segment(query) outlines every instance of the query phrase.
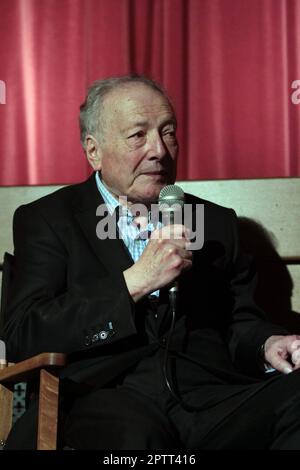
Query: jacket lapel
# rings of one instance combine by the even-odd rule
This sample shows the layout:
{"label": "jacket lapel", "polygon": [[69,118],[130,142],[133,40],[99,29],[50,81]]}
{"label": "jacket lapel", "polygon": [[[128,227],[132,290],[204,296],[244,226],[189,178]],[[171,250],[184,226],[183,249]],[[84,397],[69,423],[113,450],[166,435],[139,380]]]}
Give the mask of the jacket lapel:
{"label": "jacket lapel", "polygon": [[[102,220],[104,216],[96,216],[97,207],[104,202],[97,188],[94,173],[92,176],[84,183],[80,185],[76,188],[77,193],[74,198],[73,207],[74,215],[79,224],[82,231],[87,241],[100,262],[112,276],[116,276],[133,265],[133,261],[124,243],[121,239],[109,239],[101,240],[97,237],[96,230],[97,224]],[[169,312],[168,289],[161,289],[160,294],[158,310],[158,318],[157,325],[158,331],[162,333],[167,327],[169,323]]]}
{"label": "jacket lapel", "polygon": [[96,185],[94,173],[86,182],[77,187],[77,194],[75,198],[73,207],[74,215],[78,222],[87,241],[103,266],[114,276],[130,267],[134,263],[126,247],[121,239],[113,238],[99,239],[96,232],[97,225],[105,217],[111,227],[115,229],[114,232],[119,236],[118,232],[115,227],[114,218],[108,215],[96,215],[96,211],[98,206],[104,203]]}

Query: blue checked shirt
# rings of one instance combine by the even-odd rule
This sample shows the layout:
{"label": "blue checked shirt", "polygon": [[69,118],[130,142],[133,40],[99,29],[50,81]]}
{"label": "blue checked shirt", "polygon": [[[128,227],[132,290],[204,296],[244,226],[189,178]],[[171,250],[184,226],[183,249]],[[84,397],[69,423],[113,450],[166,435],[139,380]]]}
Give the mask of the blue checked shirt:
{"label": "blue checked shirt", "polygon": [[[147,245],[149,240],[149,234],[157,228],[163,227],[160,221],[155,224],[148,222],[147,226],[141,230],[139,228],[134,222],[134,218],[129,209],[125,209],[120,203],[107,189],[102,182],[98,171],[95,176],[97,187],[109,211],[111,216],[117,208],[120,208],[120,216],[117,224],[123,240],[134,262],[135,262],[139,259]],[[159,296],[159,290],[151,293],[151,296]]]}

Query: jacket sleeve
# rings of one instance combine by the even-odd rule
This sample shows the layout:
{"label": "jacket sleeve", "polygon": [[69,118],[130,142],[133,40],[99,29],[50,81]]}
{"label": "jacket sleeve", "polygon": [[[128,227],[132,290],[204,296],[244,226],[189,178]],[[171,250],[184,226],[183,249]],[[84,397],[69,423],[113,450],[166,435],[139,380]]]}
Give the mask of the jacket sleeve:
{"label": "jacket sleeve", "polygon": [[[6,313],[7,320],[4,330],[4,335],[9,361],[19,361],[42,352],[62,352],[66,353],[82,351],[122,340],[136,333],[134,318],[134,304],[130,296],[122,273],[113,277],[103,270],[96,278],[82,276],[76,283],[69,283],[68,279],[72,265],[68,250],[68,245],[47,221],[41,210],[32,205],[19,207],[15,213],[13,226],[15,253],[15,268],[14,279],[10,290]],[[82,256],[78,250],[77,256]]]}
{"label": "jacket sleeve", "polygon": [[255,266],[251,255],[241,252],[239,239],[237,218],[235,212],[231,209],[231,232],[232,246],[230,266],[229,271],[230,285],[233,301],[233,305],[231,321],[229,329],[228,340],[229,347],[232,359],[236,366],[244,372],[253,375],[260,375],[263,369],[263,359],[261,356],[261,348],[267,338],[273,335],[283,335],[289,333],[280,326],[268,322],[265,314],[255,303],[254,299],[257,277]]}

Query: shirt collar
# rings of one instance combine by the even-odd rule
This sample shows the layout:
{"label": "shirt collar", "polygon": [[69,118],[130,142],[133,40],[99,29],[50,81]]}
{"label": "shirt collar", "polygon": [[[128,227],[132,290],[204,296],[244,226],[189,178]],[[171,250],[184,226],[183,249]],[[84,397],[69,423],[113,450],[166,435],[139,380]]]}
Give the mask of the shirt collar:
{"label": "shirt collar", "polygon": [[[128,224],[132,222],[134,218],[130,210],[125,208],[125,206],[120,203],[118,199],[113,196],[103,183],[101,179],[101,174],[98,170],[95,174],[96,184],[99,191],[107,207],[111,216],[115,212],[117,208],[120,208],[119,215],[123,217],[127,217],[127,222]],[[147,229],[151,231],[158,227],[161,228],[162,226],[161,222],[156,221],[155,226],[151,222],[151,212],[149,211],[148,225]]]}
{"label": "shirt collar", "polygon": [[111,215],[113,214],[117,207],[121,207],[119,202],[111,193],[105,186],[102,181],[100,175],[101,174],[97,171],[95,174],[96,184],[99,191],[107,207],[110,214]]}

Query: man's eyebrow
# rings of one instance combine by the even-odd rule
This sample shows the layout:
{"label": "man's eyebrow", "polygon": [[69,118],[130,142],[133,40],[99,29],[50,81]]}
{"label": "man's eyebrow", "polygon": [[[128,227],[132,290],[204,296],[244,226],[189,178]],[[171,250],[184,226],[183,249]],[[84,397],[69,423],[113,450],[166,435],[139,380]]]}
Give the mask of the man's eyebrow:
{"label": "man's eyebrow", "polygon": [[[122,132],[125,133],[131,130],[132,129],[139,127],[147,127],[149,124],[150,123],[146,120],[142,120],[144,121],[137,121],[130,123],[127,127],[122,129]],[[170,117],[172,118],[168,118],[162,122],[159,126],[160,129],[167,125],[174,125],[176,128],[177,124],[177,121],[175,117]]]}
{"label": "man's eyebrow", "polygon": [[124,132],[126,132],[134,128],[139,127],[145,127],[149,124],[148,123],[147,121],[138,121],[130,123],[127,127],[122,130]]}
{"label": "man's eyebrow", "polygon": [[175,117],[172,117],[167,119],[161,123],[160,128],[164,127],[165,126],[170,124],[175,126],[176,128],[177,124],[177,121]]}

